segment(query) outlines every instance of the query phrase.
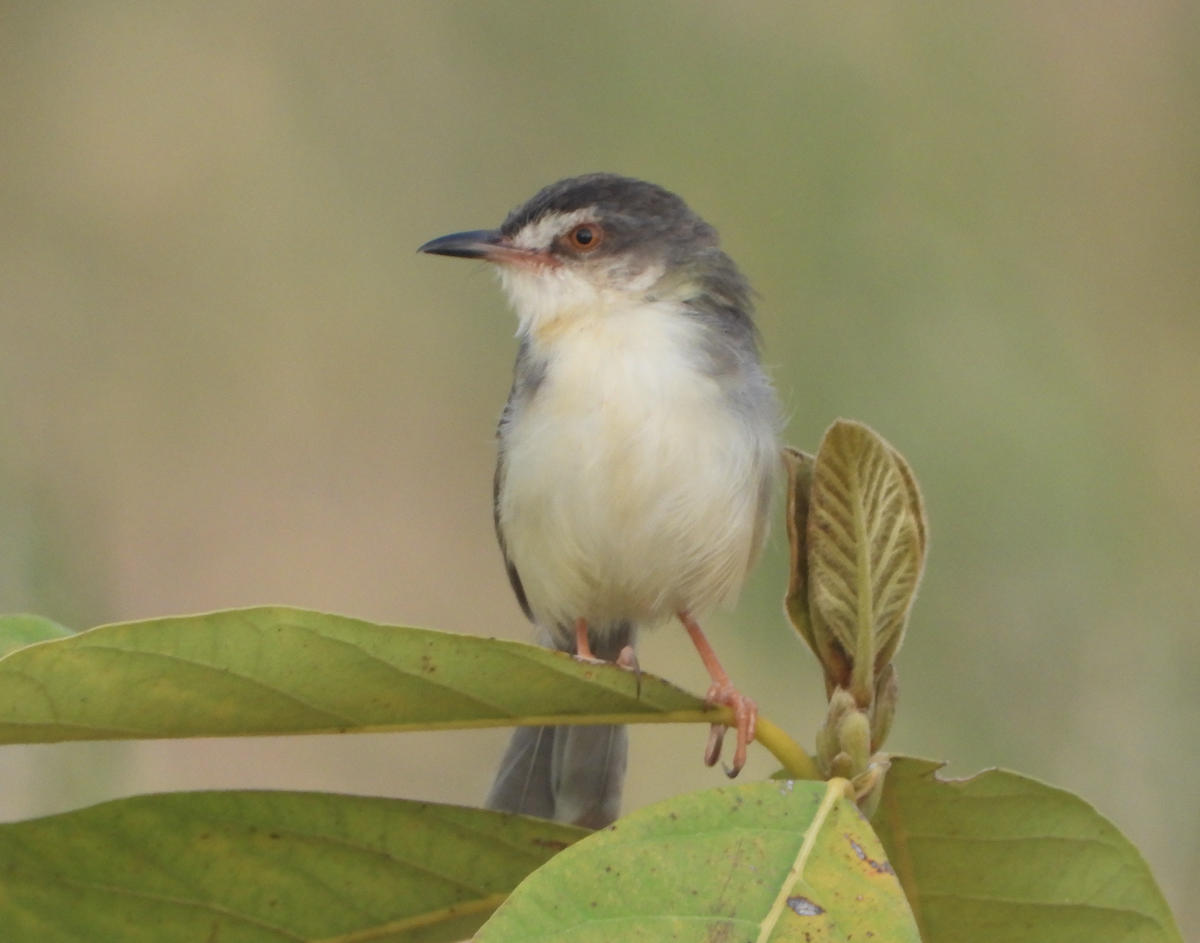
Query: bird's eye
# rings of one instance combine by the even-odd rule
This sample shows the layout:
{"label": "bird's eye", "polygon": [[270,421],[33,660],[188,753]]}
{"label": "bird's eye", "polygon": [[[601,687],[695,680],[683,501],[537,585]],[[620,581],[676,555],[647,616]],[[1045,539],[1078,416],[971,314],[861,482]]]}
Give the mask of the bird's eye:
{"label": "bird's eye", "polygon": [[599,245],[604,235],[603,230],[597,223],[586,223],[577,226],[568,233],[567,240],[571,247],[583,251],[591,251]]}

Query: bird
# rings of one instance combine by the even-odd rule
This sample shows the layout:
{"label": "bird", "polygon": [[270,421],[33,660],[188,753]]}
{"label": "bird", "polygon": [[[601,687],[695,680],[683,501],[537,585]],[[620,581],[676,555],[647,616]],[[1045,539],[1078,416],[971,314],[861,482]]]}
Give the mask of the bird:
{"label": "bird", "polygon": [[[540,643],[587,660],[613,661],[636,669],[633,647],[638,633],[678,618],[693,641],[712,680],[706,701],[733,709],[738,739],[730,776],[740,771],[755,733],[757,706],[735,688],[701,630],[699,619],[733,603],[764,542],[781,461],[779,400],[762,364],[749,283],[720,245],[718,233],[674,193],[658,185],[613,173],[590,173],[553,183],[510,212],[499,229],[459,232],[429,241],[418,252],[492,263],[517,318],[518,348],[511,391],[498,424],[493,520],[504,564],[519,606],[537,628]],[[627,761],[628,737],[623,725],[523,727],[515,730],[485,805],[599,829],[618,817]],[[704,761],[715,766],[726,727],[713,725]]]}

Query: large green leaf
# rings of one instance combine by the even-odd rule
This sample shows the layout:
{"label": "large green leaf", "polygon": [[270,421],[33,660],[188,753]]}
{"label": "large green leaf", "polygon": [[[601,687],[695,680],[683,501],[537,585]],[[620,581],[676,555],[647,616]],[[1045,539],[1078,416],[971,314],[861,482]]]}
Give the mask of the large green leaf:
{"label": "large green leaf", "polygon": [[917,931],[902,891],[878,841],[854,805],[842,797],[846,781],[827,783],[771,781],[681,796],[636,812],[568,849],[526,880],[476,936],[477,943],[650,941],[749,943],[773,941],[878,941],[886,943],[918,943]]}
{"label": "large green leaf", "polygon": [[342,943],[433,943],[467,938],[526,875],[587,832],[554,823],[488,811],[387,799],[286,792],[226,792],[155,795],[117,801],[62,815],[0,826],[0,939],[8,943],[174,943],[178,941],[246,943],[317,940]]}
{"label": "large green leaf", "polygon": [[40,616],[28,614],[15,614],[11,615],[0,615],[0,658],[17,649],[34,643],[68,637],[72,635],[71,631],[50,619]]}
{"label": "large green leaf", "polygon": [[620,668],[581,663],[566,655],[522,644],[381,624],[276,606],[103,626],[68,638],[16,650],[0,661],[0,743],[358,731],[438,729],[547,723],[713,720],[701,699],[646,673],[639,680]]}
{"label": "large green leaf", "polygon": [[1181,943],[1181,937],[1165,901],[1140,853],[1113,825],[1077,796],[1007,771],[989,771],[965,780],[942,781],[935,776],[941,764],[896,756],[888,773],[883,799],[873,822],[912,904],[926,943]]}

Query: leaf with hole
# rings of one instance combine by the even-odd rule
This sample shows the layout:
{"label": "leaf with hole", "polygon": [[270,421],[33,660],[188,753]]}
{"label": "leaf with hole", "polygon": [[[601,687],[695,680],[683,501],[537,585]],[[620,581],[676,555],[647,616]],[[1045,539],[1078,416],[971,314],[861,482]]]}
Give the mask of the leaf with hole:
{"label": "leaf with hole", "polygon": [[873,822],[917,916],[925,943],[1183,943],[1168,907],[1140,853],[1118,830],[1078,796],[1011,772],[994,770],[963,780],[938,780],[939,763],[895,756]]}
{"label": "leaf with hole", "polygon": [[569,848],[527,879],[477,934],[475,943],[643,941],[717,941],[759,943],[766,941],[877,940],[892,943],[919,943],[916,928],[901,889],[871,829],[852,803],[843,798],[844,781],[829,783],[771,781],[686,795],[640,810]]}

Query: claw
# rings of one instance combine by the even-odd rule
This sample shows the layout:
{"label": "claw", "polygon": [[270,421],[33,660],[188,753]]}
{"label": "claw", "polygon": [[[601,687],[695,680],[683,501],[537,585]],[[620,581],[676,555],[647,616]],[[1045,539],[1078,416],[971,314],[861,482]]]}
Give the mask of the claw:
{"label": "claw", "polygon": [[713,683],[706,697],[706,704],[730,707],[734,714],[737,741],[732,766],[725,768],[726,775],[730,778],[736,777],[745,764],[748,745],[754,741],[756,732],[757,707],[754,701],[738,692],[729,681]]}
{"label": "claw", "polygon": [[719,761],[727,728],[722,724],[712,724],[704,755],[704,761],[707,766],[712,767]]}
{"label": "claw", "polygon": [[627,645],[622,649],[617,658],[615,663],[620,667],[634,673],[636,685],[636,697],[640,699],[642,680],[640,665],[633,647]]}

